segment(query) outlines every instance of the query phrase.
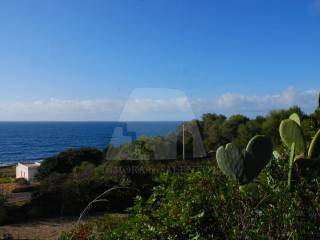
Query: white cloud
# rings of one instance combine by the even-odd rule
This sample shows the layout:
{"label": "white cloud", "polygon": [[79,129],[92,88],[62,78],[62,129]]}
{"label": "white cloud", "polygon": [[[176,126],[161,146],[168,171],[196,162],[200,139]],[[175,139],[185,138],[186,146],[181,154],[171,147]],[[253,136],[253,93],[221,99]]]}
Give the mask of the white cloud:
{"label": "white cloud", "polygon": [[309,112],[313,111],[316,106],[317,100],[317,96],[320,90],[315,90],[299,91],[292,87],[289,87],[281,92],[280,94],[270,95],[252,95],[250,96],[235,94],[228,93],[218,97],[213,102],[212,110],[215,110],[219,112],[230,113],[252,113],[254,114],[265,113],[273,109],[287,108],[291,106],[296,105],[300,106],[304,111]]}
{"label": "white cloud", "polygon": [[318,89],[314,89],[305,91],[300,91],[290,86],[279,94],[271,95],[245,95],[228,93],[209,99],[207,98],[189,99],[181,92],[175,97],[171,95],[169,97],[166,95],[154,97],[140,97],[131,96],[127,101],[119,100],[72,100],[54,99],[22,102],[0,103],[0,121],[7,121],[14,120],[19,121],[62,121],[109,120],[164,120],[174,120],[191,119],[206,112],[214,112],[228,115],[238,113],[254,116],[258,114],[264,114],[273,109],[287,108],[294,105],[298,105],[306,112],[310,112],[315,109],[317,102]]}
{"label": "white cloud", "polygon": [[178,120],[194,119],[196,117],[193,112],[190,104],[187,97],[183,91],[175,89],[157,88],[138,88],[133,91],[130,95],[120,116],[120,121],[135,121],[139,120],[158,121],[163,120],[167,121]]}
{"label": "white cloud", "polygon": [[123,104],[121,101],[107,100],[71,100],[51,99],[49,100],[45,100],[5,103],[0,103],[0,120],[4,121],[8,120],[29,121],[37,120],[38,121],[48,121],[81,120],[101,120],[110,118],[116,120],[122,110]]}
{"label": "white cloud", "polygon": [[121,114],[120,119],[122,121],[128,121],[146,120],[151,121],[164,120],[168,121],[177,120],[192,119],[196,117],[193,113],[191,105],[186,97],[176,97],[178,98],[160,99],[145,99],[147,98],[139,99],[129,99],[126,104]]}
{"label": "white cloud", "polygon": [[128,111],[130,113],[142,113],[144,112],[157,110],[158,111],[168,111],[172,110],[174,111],[176,110],[185,111],[189,110],[190,106],[190,105],[186,97],[182,98],[162,99],[146,99],[148,98],[140,99],[129,99],[129,100],[126,104],[124,111]]}

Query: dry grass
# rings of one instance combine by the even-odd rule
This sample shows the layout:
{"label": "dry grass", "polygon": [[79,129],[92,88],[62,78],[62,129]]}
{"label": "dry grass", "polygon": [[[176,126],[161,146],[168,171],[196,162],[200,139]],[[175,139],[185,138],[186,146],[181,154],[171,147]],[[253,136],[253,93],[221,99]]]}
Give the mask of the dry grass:
{"label": "dry grass", "polygon": [[13,166],[7,166],[5,167],[0,167],[0,177],[4,177],[2,178],[8,177],[12,177],[14,178],[16,173],[15,172],[15,168],[17,167]]}
{"label": "dry grass", "polygon": [[47,219],[39,221],[34,221],[26,223],[18,224],[14,224],[0,227],[0,238],[5,234],[11,234],[14,239],[46,239],[50,240],[53,239],[57,239],[62,231],[68,231],[72,229],[75,225],[77,217],[72,217],[68,218],[63,218]]}
{"label": "dry grass", "polygon": [[20,186],[20,184],[16,183],[1,183],[0,186],[0,193],[7,194],[12,192],[12,191]]}
{"label": "dry grass", "polygon": [[[72,216],[74,217],[57,218],[53,218],[36,221],[31,221],[26,223],[14,224],[4,226],[0,226],[0,239],[5,234],[9,234],[15,239],[28,239],[33,240],[38,239],[51,240],[58,239],[61,233],[70,231],[76,227],[77,223],[78,216]],[[99,214],[95,214],[85,217],[82,222],[85,224],[101,217],[101,213]],[[111,217],[116,219],[123,218],[128,218],[127,214],[110,214]]]}

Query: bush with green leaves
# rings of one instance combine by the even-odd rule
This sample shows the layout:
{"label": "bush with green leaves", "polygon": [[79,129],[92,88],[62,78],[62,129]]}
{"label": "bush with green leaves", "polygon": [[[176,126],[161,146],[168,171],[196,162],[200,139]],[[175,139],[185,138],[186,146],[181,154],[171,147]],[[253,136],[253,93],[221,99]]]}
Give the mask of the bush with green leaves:
{"label": "bush with green leaves", "polygon": [[52,172],[64,174],[66,173],[70,173],[75,166],[79,166],[83,162],[88,162],[97,165],[101,163],[103,159],[103,154],[101,151],[94,148],[83,148],[79,149],[69,149],[58,154],[54,156],[48,158],[44,160],[39,168],[37,178],[42,179],[48,177]]}
{"label": "bush with green leaves", "polygon": [[[137,196],[135,204],[130,210],[129,218],[126,222],[113,225],[112,229],[103,230],[99,233],[89,232],[91,239],[125,240],[174,239],[206,239],[316,239],[320,231],[319,221],[320,217],[320,181],[319,177],[310,182],[302,181],[291,191],[287,191],[286,182],[281,179],[275,178],[276,184],[268,184],[266,171],[275,171],[268,165],[257,178],[255,183],[247,184],[247,191],[241,192],[235,182],[223,174],[215,165],[202,170],[179,175],[169,174],[163,174],[157,179],[158,185],[147,200]],[[102,221],[97,223],[100,229],[107,225]]]}
{"label": "bush with green leaves", "polygon": [[[80,213],[85,206],[93,199],[107,189],[116,185],[119,186],[127,186],[128,182],[120,176],[109,176],[105,174],[102,166],[97,167],[93,164],[84,161],[81,165],[74,167],[71,173],[67,174],[57,173],[53,173],[41,180],[39,189],[33,194],[32,204],[41,208],[43,213],[46,215],[59,215]],[[93,211],[118,211],[120,212],[132,205],[135,194],[131,191],[114,191],[109,195],[108,202],[102,202],[95,205]]]}

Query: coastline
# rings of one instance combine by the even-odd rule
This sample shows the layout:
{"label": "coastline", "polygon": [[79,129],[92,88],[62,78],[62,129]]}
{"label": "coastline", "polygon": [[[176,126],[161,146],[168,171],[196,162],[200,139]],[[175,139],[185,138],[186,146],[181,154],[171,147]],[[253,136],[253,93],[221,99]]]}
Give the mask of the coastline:
{"label": "coastline", "polygon": [[0,168],[1,169],[12,167],[17,165],[17,163],[14,163],[10,164],[6,164],[2,165],[1,163]]}
{"label": "coastline", "polygon": [[0,169],[10,167],[15,166],[19,163],[27,163],[25,164],[37,162],[41,161],[40,162],[44,160],[43,158],[40,159],[28,160],[24,161],[20,161],[9,163],[1,163],[0,165]]}
{"label": "coastline", "polygon": [[[128,128],[121,123],[115,122],[54,122],[50,123],[38,122],[10,122],[8,123],[0,122],[0,131],[4,140],[0,150],[0,166],[8,166],[16,164],[19,162],[31,162],[45,159],[68,149],[88,148],[86,147],[95,148],[101,150],[105,149],[108,144],[112,144],[118,146],[133,140],[141,136],[161,136],[165,137],[170,133],[175,131],[180,122],[130,122]],[[131,133],[135,133],[135,136]]]}

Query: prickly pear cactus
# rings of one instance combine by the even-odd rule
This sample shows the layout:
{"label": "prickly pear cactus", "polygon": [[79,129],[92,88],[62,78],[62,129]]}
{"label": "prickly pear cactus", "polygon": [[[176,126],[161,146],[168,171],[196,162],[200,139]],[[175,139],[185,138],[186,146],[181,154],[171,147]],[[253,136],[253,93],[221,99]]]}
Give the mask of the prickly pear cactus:
{"label": "prickly pear cactus", "polygon": [[246,157],[249,153],[250,157],[245,158],[245,167],[247,180],[250,181],[256,177],[257,177],[260,172],[266,165],[268,163],[272,156],[273,148],[272,144],[269,138],[266,137],[261,135],[256,135],[258,136],[253,137],[249,142],[246,149]]}
{"label": "prickly pear cactus", "polygon": [[290,190],[293,165],[295,164],[298,166],[299,174],[309,176],[313,172],[308,170],[320,167],[320,129],[317,133],[313,138],[308,151],[308,155],[306,156],[307,149],[305,140],[302,128],[300,126],[300,117],[295,113],[293,113],[288,120],[283,120],[280,125],[279,130],[282,142],[291,150],[290,154],[288,176],[288,186]]}
{"label": "prickly pear cactus", "polygon": [[320,157],[320,130],[318,130],[318,131],[314,137],[313,138],[310,145],[308,153],[308,158],[316,158]]}
{"label": "prickly pear cactus", "polygon": [[299,115],[296,113],[294,113],[290,115],[289,119],[293,120],[294,121],[300,126],[301,126],[301,121]]}
{"label": "prickly pear cactus", "polygon": [[250,182],[256,177],[269,161],[272,155],[272,143],[266,136],[258,135],[251,139],[248,144],[246,149],[242,151],[235,146],[234,144],[230,143],[226,145],[226,147],[221,146],[217,151],[216,156],[217,162],[219,167],[224,174],[231,177],[242,185]]}
{"label": "prickly pear cactus", "polygon": [[235,144],[230,143],[225,146],[224,148],[224,146],[219,147],[216,153],[216,157],[218,165],[222,172],[226,175],[231,177],[235,180],[242,179],[242,177],[244,169],[244,159],[243,155],[239,149],[234,145]]}
{"label": "prickly pear cactus", "polygon": [[289,148],[291,147],[293,143],[295,143],[295,147],[297,155],[298,154],[305,154],[306,150],[306,144],[303,132],[301,128],[294,120],[290,119],[286,119],[281,122],[279,129],[281,139],[285,145]]}

